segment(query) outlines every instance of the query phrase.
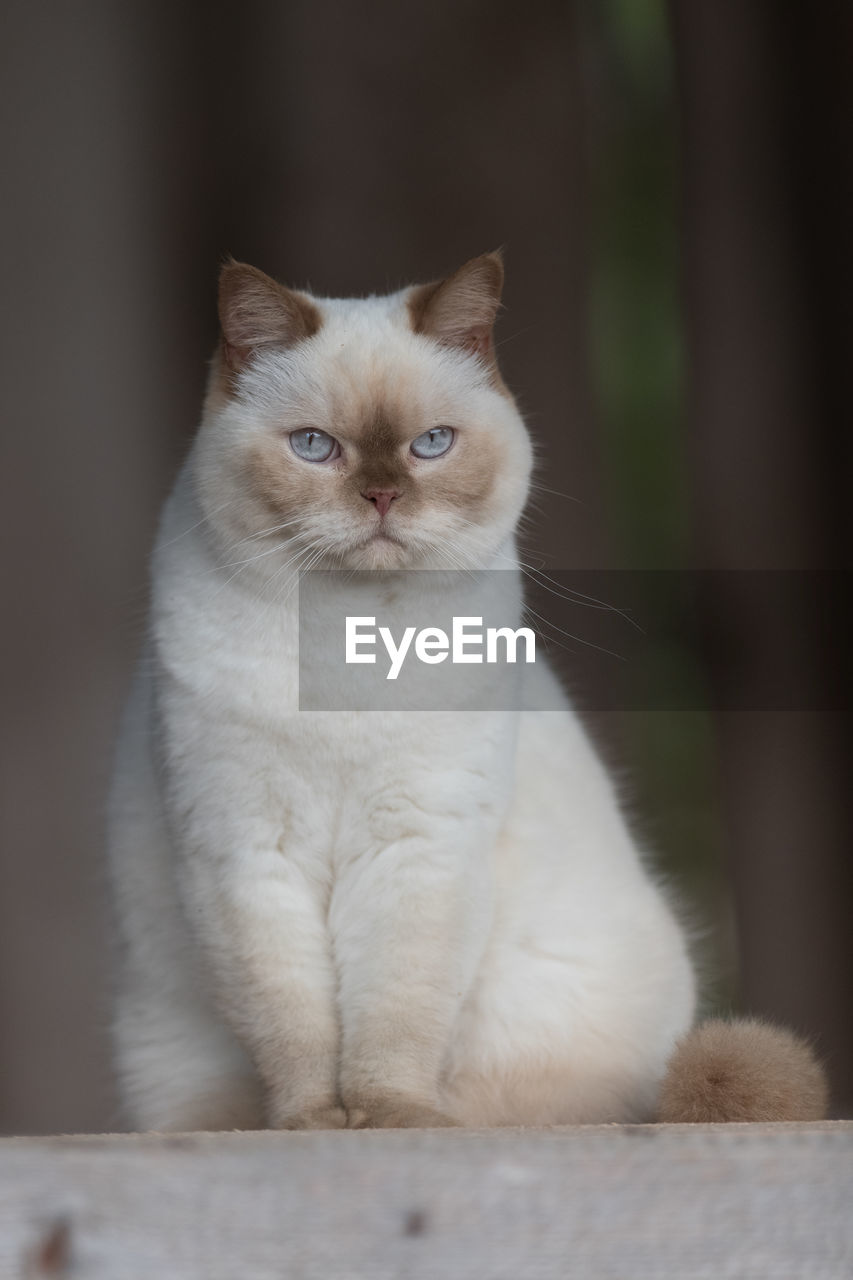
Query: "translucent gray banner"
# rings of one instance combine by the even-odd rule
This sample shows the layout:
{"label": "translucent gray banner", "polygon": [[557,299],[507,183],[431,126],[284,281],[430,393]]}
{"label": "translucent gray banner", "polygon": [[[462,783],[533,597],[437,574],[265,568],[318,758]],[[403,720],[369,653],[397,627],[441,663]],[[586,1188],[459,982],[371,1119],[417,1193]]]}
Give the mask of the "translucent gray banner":
{"label": "translucent gray banner", "polygon": [[852,708],[852,684],[848,674],[850,575],[849,571],[525,571],[308,572],[300,577],[300,708],[304,710],[550,710],[562,707],[561,686],[588,710]]}

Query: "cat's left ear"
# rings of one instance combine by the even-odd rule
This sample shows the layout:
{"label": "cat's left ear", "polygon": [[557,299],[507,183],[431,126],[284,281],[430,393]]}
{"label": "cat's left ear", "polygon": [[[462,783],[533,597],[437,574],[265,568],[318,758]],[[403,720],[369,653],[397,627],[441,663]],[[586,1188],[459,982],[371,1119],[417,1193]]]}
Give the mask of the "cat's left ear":
{"label": "cat's left ear", "polygon": [[440,281],[414,288],[407,299],[413,330],[447,345],[460,348],[490,361],[494,361],[493,328],[500,304],[504,278],[502,255],[499,250],[469,260],[452,275]]}
{"label": "cat's left ear", "polygon": [[219,315],[222,333],[224,359],[233,373],[242,370],[258,350],[270,347],[288,347],[316,332],[320,325],[319,313],[310,298],[285,287],[261,271],[247,264],[230,261],[222,269],[219,282]]}

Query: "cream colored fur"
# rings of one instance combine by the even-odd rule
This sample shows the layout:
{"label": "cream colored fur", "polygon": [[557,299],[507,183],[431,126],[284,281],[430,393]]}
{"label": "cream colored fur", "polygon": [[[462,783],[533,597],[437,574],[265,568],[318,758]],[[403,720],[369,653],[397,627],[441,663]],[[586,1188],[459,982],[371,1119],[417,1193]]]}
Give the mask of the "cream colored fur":
{"label": "cream colored fur", "polygon": [[[526,500],[531,450],[522,420],[484,352],[483,290],[495,316],[495,286],[468,266],[441,296],[443,320],[453,302],[474,307],[475,339],[448,343],[429,333],[429,314],[413,319],[410,293],[357,301],[312,300],[320,327],[289,344],[254,342],[248,356],[235,327],[247,318],[223,308],[224,342],[198,438],[165,509],[155,551],[149,636],[122,727],[111,810],[111,867],[122,944],[115,1019],[116,1060],[128,1124],[143,1129],[533,1124],[652,1119],[668,1056],[693,1019],[694,981],[681,929],[639,856],[608,778],[557,680],[537,664],[540,693],[558,710],[543,712],[299,712],[297,702],[297,569],[311,564],[360,568],[513,567],[515,526]],[[342,459],[317,465],[294,456],[287,434],[310,424],[341,440]],[[458,438],[445,459],[416,461],[407,443],[438,422],[455,426]],[[373,474],[389,475],[400,492],[385,521],[394,538],[375,538],[380,516],[361,490]],[[242,296],[232,267],[227,297]],[[291,305],[282,289],[267,309]]]}

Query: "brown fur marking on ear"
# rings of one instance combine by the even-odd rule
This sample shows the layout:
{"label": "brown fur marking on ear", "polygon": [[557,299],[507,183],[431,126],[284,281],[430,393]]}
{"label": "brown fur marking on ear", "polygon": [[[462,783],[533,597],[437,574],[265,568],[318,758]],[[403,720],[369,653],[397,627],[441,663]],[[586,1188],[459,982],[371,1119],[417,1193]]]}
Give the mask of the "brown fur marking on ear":
{"label": "brown fur marking on ear", "polygon": [[415,333],[421,333],[425,332],[424,320],[430,301],[444,282],[442,279],[425,284],[412,286],[408,293],[407,304],[411,326]]}
{"label": "brown fur marking on ear", "polygon": [[220,338],[210,363],[204,407],[205,415],[219,411],[231,397],[233,393],[233,376],[225,360],[224,347],[224,341]]}
{"label": "brown fur marking on ear", "polygon": [[492,331],[499,307],[504,278],[504,270],[500,250],[470,260],[449,277],[429,284],[413,287],[407,300],[410,322],[414,331],[449,346],[454,346],[478,355],[496,368],[492,336]]}
{"label": "brown fur marking on ear", "polygon": [[322,322],[318,308],[308,296],[287,288],[251,265],[230,261],[221,270],[219,284],[219,314],[222,333],[222,351],[225,364],[232,373],[244,368],[254,352],[265,347],[274,346],[288,347],[311,336],[319,330]]}
{"label": "brown fur marking on ear", "polygon": [[658,1118],[662,1123],[812,1121],[825,1118],[829,1096],[824,1072],[808,1044],[793,1033],[749,1018],[730,1022],[714,1018],[694,1029],[679,1043],[670,1059],[661,1092]]}

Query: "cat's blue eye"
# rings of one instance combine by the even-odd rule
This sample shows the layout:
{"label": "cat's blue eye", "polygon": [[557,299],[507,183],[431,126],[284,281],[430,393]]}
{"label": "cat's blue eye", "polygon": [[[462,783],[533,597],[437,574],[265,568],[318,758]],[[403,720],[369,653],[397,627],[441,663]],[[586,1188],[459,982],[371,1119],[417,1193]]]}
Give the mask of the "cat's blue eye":
{"label": "cat's blue eye", "polygon": [[416,457],[424,459],[432,459],[443,455],[449,450],[455,437],[455,431],[449,427],[437,427],[429,430],[418,437],[411,443],[411,451]]}
{"label": "cat's blue eye", "polygon": [[339,454],[340,449],[337,441],[325,432],[312,428],[293,431],[289,438],[292,449],[301,459],[312,462],[324,462]]}

